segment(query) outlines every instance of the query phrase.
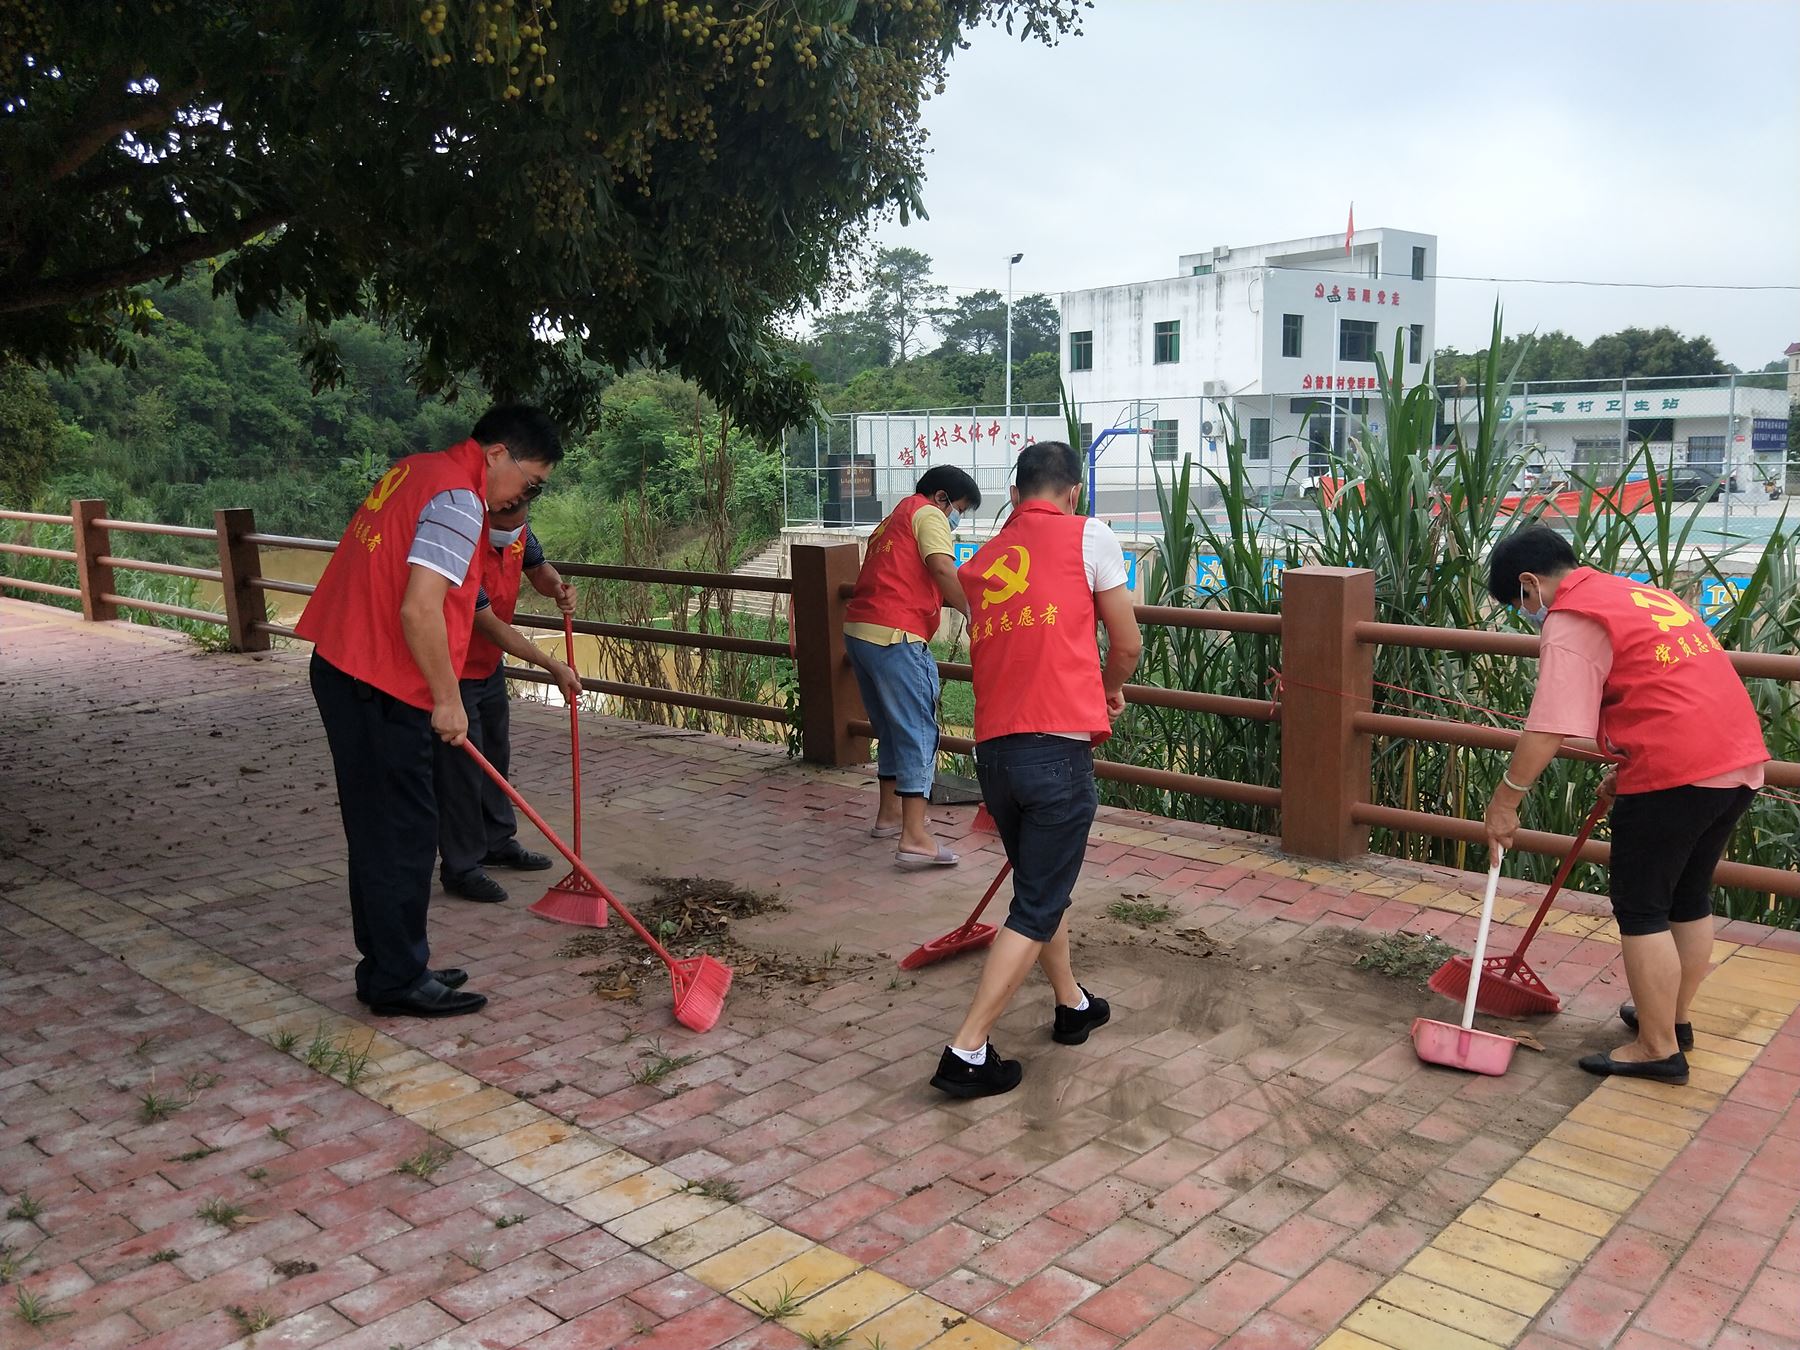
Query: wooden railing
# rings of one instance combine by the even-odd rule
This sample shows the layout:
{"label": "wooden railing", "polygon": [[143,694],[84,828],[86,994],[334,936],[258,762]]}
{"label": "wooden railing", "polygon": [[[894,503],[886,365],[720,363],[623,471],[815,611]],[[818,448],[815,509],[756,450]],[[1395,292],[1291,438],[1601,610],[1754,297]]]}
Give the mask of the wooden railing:
{"label": "wooden railing", "polygon": [[[1294,854],[1343,861],[1367,852],[1371,827],[1480,844],[1486,835],[1479,821],[1387,807],[1371,801],[1373,740],[1380,737],[1509,751],[1518,732],[1443,719],[1375,713],[1374,653],[1383,644],[1516,658],[1536,658],[1536,636],[1375,622],[1374,573],[1364,569],[1297,567],[1284,573],[1281,612],[1274,614],[1139,605],[1140,624],[1273,637],[1281,643],[1280,686],[1269,701],[1145,685],[1126,686],[1127,703],[1280,724],[1282,773],[1279,788],[1111,761],[1096,764],[1097,775],[1113,781],[1280,810],[1282,848]],[[85,617],[104,621],[126,607],[224,626],[230,648],[255,652],[293,631],[267,619],[265,593],[310,595],[314,587],[262,575],[261,547],[333,552],[333,541],[258,533],[248,509],[219,510],[212,529],[148,524],[107,518],[104,501],[76,500],[67,515],[0,510],[0,520],[72,527],[72,550],[0,542],[0,553],[73,563],[79,584],[71,587],[0,575],[0,587],[80,601]],[[856,543],[793,546],[790,579],[576,563],[555,564],[565,576],[788,596],[791,641],[580,619],[575,631],[611,640],[794,660],[797,677],[803,757],[839,766],[866,762],[871,731],[845,652],[842,623],[860,564]],[[584,689],[618,698],[777,723],[790,720],[784,707],[682,690],[585,677]],[[226,601],[224,614],[122,596],[113,578],[125,569],[220,583]],[[114,533],[157,535],[216,544],[218,568],[149,562],[113,552]],[[1719,884],[1800,897],[1800,872],[1728,862],[1716,873]],[[1745,677],[1800,681],[1800,656],[1732,652],[1732,663]],[[1517,849],[1560,856],[1574,841],[1567,835],[1521,830]],[[1774,788],[1800,788],[1800,762],[1774,761],[1765,773]],[[1600,759],[1593,742],[1568,741],[1559,753],[1573,759]],[[519,627],[560,631],[558,620],[521,614]],[[1604,865],[1610,845],[1589,841],[1580,857]],[[968,664],[939,662],[944,679],[969,680]],[[947,752],[969,753],[973,742],[948,734],[939,742]],[[543,672],[508,666],[509,677],[545,682]]]}

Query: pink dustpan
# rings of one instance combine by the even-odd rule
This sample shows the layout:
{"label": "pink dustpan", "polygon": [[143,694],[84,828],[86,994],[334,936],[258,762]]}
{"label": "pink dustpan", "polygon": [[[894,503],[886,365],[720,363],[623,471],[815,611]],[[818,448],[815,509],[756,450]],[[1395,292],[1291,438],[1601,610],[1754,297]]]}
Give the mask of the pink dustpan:
{"label": "pink dustpan", "polygon": [[[1481,980],[1469,980],[1460,1026],[1425,1018],[1415,1019],[1411,1032],[1416,1054],[1425,1062],[1492,1076],[1502,1076],[1508,1069],[1517,1041],[1510,1037],[1474,1030],[1472,1025]],[[1500,873],[1502,850],[1496,849],[1490,866],[1471,969],[1481,971]]]}
{"label": "pink dustpan", "polygon": [[1418,1017],[1412,1025],[1412,1037],[1418,1057],[1427,1062],[1492,1076],[1501,1076],[1508,1070],[1517,1042],[1514,1038]]}

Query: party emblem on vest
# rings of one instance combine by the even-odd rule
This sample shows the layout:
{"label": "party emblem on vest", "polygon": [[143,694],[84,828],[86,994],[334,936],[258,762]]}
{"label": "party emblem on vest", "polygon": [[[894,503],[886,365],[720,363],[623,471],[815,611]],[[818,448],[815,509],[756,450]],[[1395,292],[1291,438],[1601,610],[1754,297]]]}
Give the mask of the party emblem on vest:
{"label": "party emblem on vest", "polygon": [[509,552],[518,555],[522,555],[525,549],[524,535],[522,535],[509,546]]}
{"label": "party emblem on vest", "polygon": [[1674,597],[1651,591],[1633,589],[1631,593],[1634,603],[1639,607],[1649,611],[1661,632],[1666,633],[1673,629],[1687,626],[1693,619],[1693,614]]}
{"label": "party emblem on vest", "polygon": [[[1004,549],[1001,554],[982,574],[984,580],[998,583],[998,589],[984,590],[982,604],[984,610],[996,604],[1002,604],[1027,591],[1030,560],[1029,551],[1021,544]],[[1008,559],[1016,554],[1016,563],[1009,565]]]}
{"label": "party emblem on vest", "polygon": [[378,512],[409,475],[411,465],[403,462],[388,471],[373,487],[363,503],[363,508],[371,512]]}

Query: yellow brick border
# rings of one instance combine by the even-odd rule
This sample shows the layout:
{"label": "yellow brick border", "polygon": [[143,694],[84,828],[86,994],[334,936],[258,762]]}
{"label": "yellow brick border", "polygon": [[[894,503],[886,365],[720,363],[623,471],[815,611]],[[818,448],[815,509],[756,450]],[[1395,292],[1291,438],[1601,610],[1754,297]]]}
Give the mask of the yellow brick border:
{"label": "yellow brick border", "polygon": [[1689,1086],[1676,1088],[1623,1079],[1606,1080],[1322,1342],[1319,1350],[1483,1350],[1512,1345],[1694,1136],[1800,1003],[1800,956],[1722,943],[1715,943],[1715,966],[1691,1009],[1697,1040]]}
{"label": "yellow brick border", "polygon": [[794,1309],[780,1324],[798,1332],[877,1337],[886,1350],[1030,1350],[1014,1338],[748,1209],[686,1189],[685,1179],[347,1015],[338,1013],[114,900],[46,874],[7,898],[39,922],[87,942],[174,995],[263,1041],[290,1031],[305,1041],[321,1034],[367,1053],[367,1074],[350,1088],[423,1128],[553,1204],[557,1204],[752,1311],[775,1304],[785,1288]]}

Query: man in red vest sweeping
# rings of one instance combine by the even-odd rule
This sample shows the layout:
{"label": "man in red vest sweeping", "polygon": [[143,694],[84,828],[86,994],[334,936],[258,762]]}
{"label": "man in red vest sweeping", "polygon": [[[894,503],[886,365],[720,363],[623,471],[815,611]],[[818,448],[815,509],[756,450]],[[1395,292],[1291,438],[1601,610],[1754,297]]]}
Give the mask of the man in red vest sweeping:
{"label": "man in red vest sweeping", "polygon": [[[574,612],[574,590],[548,561],[526,520],[527,508],[522,504],[507,512],[489,512],[486,543],[476,551],[481,563],[481,588],[477,596],[473,634],[460,673],[459,688],[469,723],[468,740],[506,777],[510,769],[510,720],[506,678],[501,668],[503,654],[547,670],[570,703],[581,695],[580,679],[568,665],[543,651],[511,626],[523,578],[529,578],[536,592],[555,601],[564,613]],[[517,822],[510,802],[465,752],[439,741],[435,756],[440,880],[449,893],[480,902],[505,902],[508,892],[485,871],[489,866],[536,872],[552,866],[550,857],[525,849],[516,838]]]}
{"label": "man in red vest sweeping", "polygon": [[[1111,735],[1111,723],[1124,709],[1123,687],[1137,665],[1142,648],[1120,544],[1104,522],[1074,515],[1083,478],[1081,457],[1065,443],[1047,442],[1028,447],[1017,460],[1013,513],[1004,527],[958,573],[970,608],[977,770],[983,794],[1013,868],[1013,895],[1007,919],[991,947],[974,1000],[954,1039],[943,1051],[932,1085],[955,1098],[981,1097],[1009,1091],[1022,1080],[1022,1065],[1001,1058],[988,1037],[1033,965],[1042,966],[1056,999],[1050,1036],[1060,1044],[1080,1044],[1111,1016],[1108,1002],[1079,985],[1072,972],[1067,913],[1097,805],[1092,747]],[[1107,628],[1108,650],[1103,663],[1096,638],[1097,623]]]}
{"label": "man in red vest sweeping", "polygon": [[426,924],[438,830],[432,769],[434,737],[456,747],[469,729],[457,679],[470,639],[480,574],[471,566],[486,531],[486,502],[504,510],[537,495],[563,453],[557,429],[541,411],[500,406],[479,419],[469,439],[442,452],[416,454],[401,460],[375,485],[353,517],[295,630],[312,643],[311,684],[331,750],[348,848],[348,883],[354,939],[361,958],[356,969],[356,994],[378,1014],[441,1017],[477,1012],[487,999],[464,989],[465,971],[429,969]]}
{"label": "man in red vest sweeping", "polygon": [[1485,814],[1490,846],[1510,846],[1518,826],[1518,806],[1567,736],[1591,736],[1620,762],[1601,790],[1612,799],[1611,894],[1632,1001],[1619,1014],[1637,1039],[1608,1053],[1591,1054],[1578,1061],[1589,1072],[1685,1084],[1693,1035],[1687,1010],[1710,966],[1713,938],[1711,880],[1735,826],[1762,784],[1767,752],[1758,717],[1740,677],[1703,621],[1676,596],[1656,588],[1579,565],[1568,542],[1553,530],[1533,526],[1506,537],[1490,555],[1489,591],[1542,630],[1538,685],[1525,729]]}
{"label": "man in red vest sweeping", "polygon": [[959,857],[936,842],[926,824],[926,803],[935,770],[938,729],[939,676],[930,645],[946,606],[967,614],[954,563],[953,531],[963,512],[979,507],[982,494],[970,474],[955,466],[936,466],[921,476],[914,491],[872,533],[845,621],[846,649],[877,744],[880,799],[872,838],[897,838],[896,863],[905,868],[955,865]]}

